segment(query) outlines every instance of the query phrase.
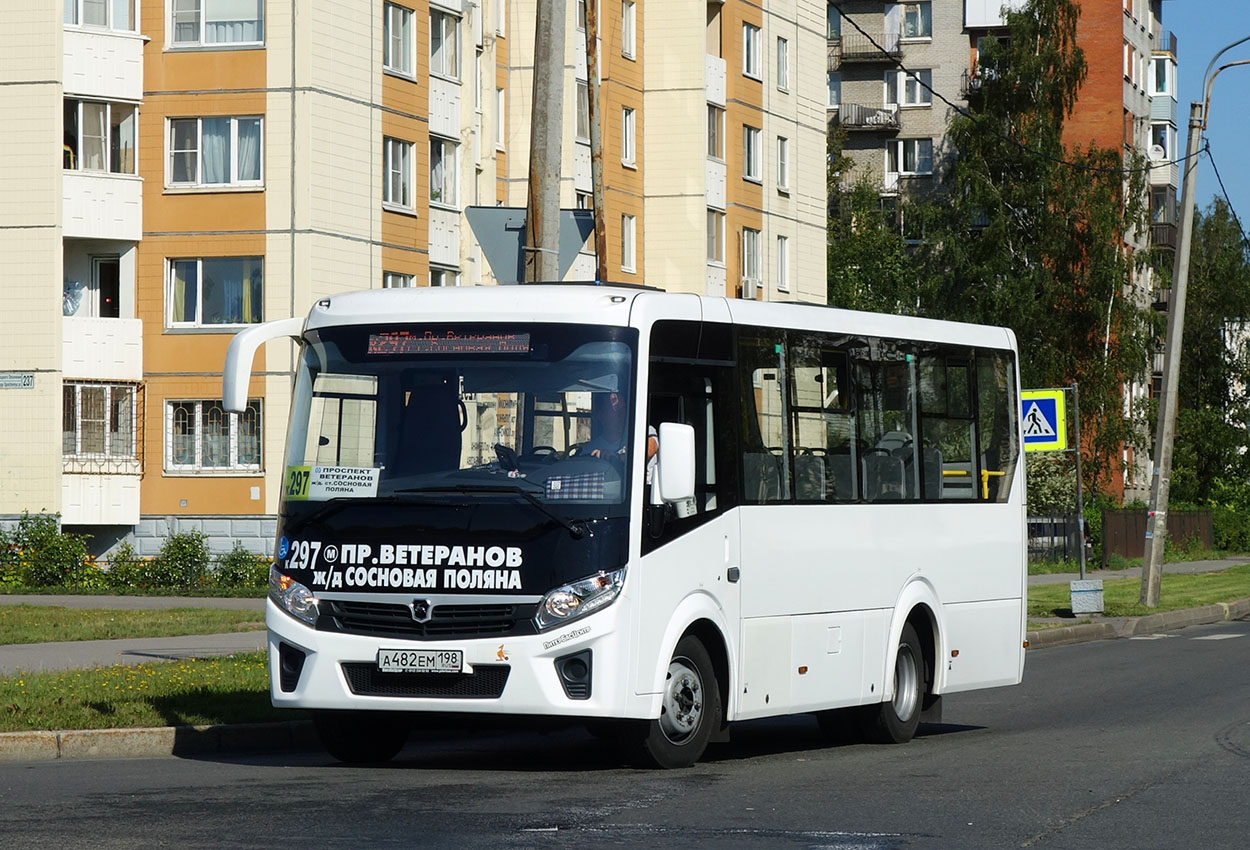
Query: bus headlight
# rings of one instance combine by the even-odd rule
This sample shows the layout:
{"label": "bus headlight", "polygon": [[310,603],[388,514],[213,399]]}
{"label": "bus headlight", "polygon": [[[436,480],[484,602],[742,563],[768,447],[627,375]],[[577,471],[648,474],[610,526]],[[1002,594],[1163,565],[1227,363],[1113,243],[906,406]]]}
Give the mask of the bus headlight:
{"label": "bus headlight", "polygon": [[310,626],[314,626],[318,615],[318,610],[316,598],[310,589],[280,571],[272,565],[269,574],[269,597],[281,608],[289,614]]}
{"label": "bus headlight", "polygon": [[557,588],[547,593],[540,603],[535,618],[536,627],[541,631],[563,624],[600,609],[611,603],[618,595],[623,584],[625,572],[623,568],[610,572],[601,572],[595,575]]}

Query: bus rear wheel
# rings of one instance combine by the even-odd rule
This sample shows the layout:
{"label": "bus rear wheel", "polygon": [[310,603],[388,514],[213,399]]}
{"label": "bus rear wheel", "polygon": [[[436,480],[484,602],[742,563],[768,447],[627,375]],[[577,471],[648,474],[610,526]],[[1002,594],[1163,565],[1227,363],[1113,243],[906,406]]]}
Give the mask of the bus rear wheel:
{"label": "bus rear wheel", "polygon": [[631,754],[638,763],[662,769],[691,767],[703,755],[712,732],[721,722],[723,708],[719,685],[709,654],[700,639],[688,634],[678,642],[669,665],[663,688],[660,718],[633,727],[628,733]]}
{"label": "bus rear wheel", "polygon": [[892,699],[871,707],[865,718],[865,738],[874,743],[906,743],[914,737],[919,724],[927,681],[925,661],[919,638],[913,626],[909,623],[904,626],[899,642],[895,660],[894,695]]}
{"label": "bus rear wheel", "polygon": [[389,761],[403,748],[411,732],[411,718],[406,713],[338,710],[324,710],[313,713],[314,727],[323,746],[336,760],[351,764],[375,764]]}

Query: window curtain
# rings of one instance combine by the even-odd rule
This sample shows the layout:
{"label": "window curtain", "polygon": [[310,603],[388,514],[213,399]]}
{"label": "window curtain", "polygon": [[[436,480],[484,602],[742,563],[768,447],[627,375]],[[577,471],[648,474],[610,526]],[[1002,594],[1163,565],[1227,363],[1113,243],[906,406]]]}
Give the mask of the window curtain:
{"label": "window curtain", "polygon": [[241,321],[245,323],[258,323],[262,321],[262,261],[260,257],[244,259],[241,280],[242,290]]}
{"label": "window curtain", "polygon": [[255,466],[260,466],[260,407],[259,402],[251,402],[239,417],[238,460],[238,465]]}
{"label": "window curtain", "polygon": [[258,117],[257,118],[237,119],[238,135],[238,180],[259,182],[261,178],[260,151],[261,121]]}
{"label": "window curtain", "polygon": [[170,464],[182,466],[191,466],[195,464],[195,402],[170,402],[169,407],[170,437]]}
{"label": "window curtain", "polygon": [[430,157],[431,166],[430,189],[430,200],[435,202],[444,203],[450,202],[446,196],[445,185],[446,180],[443,141],[432,138]]}
{"label": "window curtain", "polygon": [[205,43],[246,43],[263,41],[263,0],[204,0],[205,29],[204,38]]}
{"label": "window curtain", "polygon": [[82,106],[82,168],[86,170],[102,171],[106,170],[107,109],[107,104],[84,102]]}
{"label": "window curtain", "polygon": [[173,0],[174,43],[195,43],[200,41],[200,0]]}
{"label": "window curtain", "polygon": [[111,388],[108,454],[115,457],[134,457],[134,427],[133,418],[134,408],[132,387],[114,386]]}
{"label": "window curtain", "polygon": [[201,181],[206,184],[228,183],[230,179],[229,169],[230,165],[230,118],[205,118],[201,119],[202,173]]}
{"label": "window curtain", "polygon": [[83,23],[87,25],[103,27],[107,25],[107,5],[106,0],[83,0]]}
{"label": "window curtain", "polygon": [[198,293],[198,271],[196,261],[173,261],[171,311],[171,323],[193,322],[196,320]]}
{"label": "window curtain", "polygon": [[202,430],[202,457],[201,466],[208,468],[226,467],[230,465],[230,417],[218,402],[201,402],[202,408],[201,426]]}

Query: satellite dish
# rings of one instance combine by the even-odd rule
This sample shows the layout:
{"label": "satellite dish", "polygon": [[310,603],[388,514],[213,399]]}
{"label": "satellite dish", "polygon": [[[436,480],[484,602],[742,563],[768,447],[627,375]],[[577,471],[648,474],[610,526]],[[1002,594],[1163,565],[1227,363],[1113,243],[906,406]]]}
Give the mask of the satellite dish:
{"label": "satellite dish", "polygon": [[1166,152],[1163,146],[1155,144],[1149,148],[1148,155],[1151,162],[1160,162],[1166,159]]}

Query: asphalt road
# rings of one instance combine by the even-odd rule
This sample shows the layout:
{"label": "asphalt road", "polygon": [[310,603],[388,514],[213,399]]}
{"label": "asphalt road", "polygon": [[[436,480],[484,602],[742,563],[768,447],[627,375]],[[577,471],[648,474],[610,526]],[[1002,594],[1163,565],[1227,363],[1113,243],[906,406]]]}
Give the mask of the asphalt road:
{"label": "asphalt road", "polygon": [[863,848],[1168,848],[1243,848],[1250,839],[1250,622],[1198,626],[1164,636],[1105,641],[1030,652],[1023,686],[947,697],[943,726],[922,728],[923,735],[907,746],[824,745],[811,718],[752,722],[736,728],[732,743],[715,746],[704,763],[685,771],[647,772],[620,768],[607,747],[578,729],[505,732],[450,728],[419,733],[397,760],[385,768],[346,768],[318,753],[225,759],[68,760],[0,765],[0,848],[552,848],[766,848],[820,850]]}

